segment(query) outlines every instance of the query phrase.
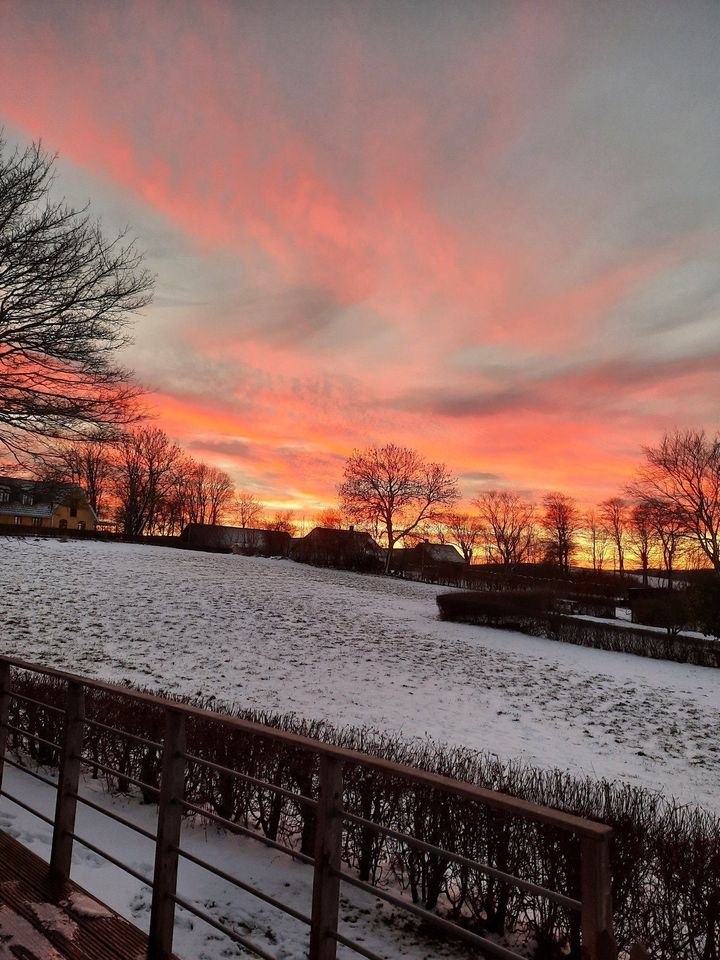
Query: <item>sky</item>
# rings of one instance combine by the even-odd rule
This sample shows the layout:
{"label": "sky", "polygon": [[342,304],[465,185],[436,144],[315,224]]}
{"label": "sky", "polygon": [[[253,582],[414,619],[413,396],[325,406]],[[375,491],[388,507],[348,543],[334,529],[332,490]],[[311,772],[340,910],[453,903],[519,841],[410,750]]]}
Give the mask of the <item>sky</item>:
{"label": "sky", "polygon": [[389,441],[411,446],[455,471],[466,502],[488,487],[509,487],[537,495],[559,488],[590,504],[619,491],[641,457],[641,448],[675,427],[719,428],[720,376],[720,6],[713,0],[471,2],[286,0],[134,2],[0,0],[0,123],[10,144],[39,140],[58,156],[56,187],[75,205],[88,202],[109,235],[128,224],[157,279],[154,301],[136,320],[127,360],[150,391],[148,401],[160,425],[194,455],[229,470],[236,484],[274,505],[310,510],[333,502],[345,459],[352,449]]}

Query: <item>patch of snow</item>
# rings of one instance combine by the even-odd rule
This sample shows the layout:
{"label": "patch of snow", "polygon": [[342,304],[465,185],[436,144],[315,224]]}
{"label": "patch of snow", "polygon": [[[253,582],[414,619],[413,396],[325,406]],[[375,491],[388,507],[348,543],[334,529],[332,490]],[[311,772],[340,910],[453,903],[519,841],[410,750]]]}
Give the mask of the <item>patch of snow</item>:
{"label": "patch of snow", "polygon": [[[644,624],[631,621],[629,618],[620,618],[616,619],[599,617],[581,614],[570,614],[567,619],[581,620],[623,627],[623,629],[630,629],[664,634],[668,631],[663,627]],[[696,631],[689,631],[680,631],[676,636],[694,639],[715,639]],[[620,625],[617,619],[622,619]]]}
{"label": "patch of snow", "polygon": [[63,960],[61,955],[46,938],[25,919],[16,913],[8,905],[1,905],[0,910],[0,960],[16,960],[20,957],[29,955],[39,960]]}
{"label": "patch of snow", "polygon": [[80,891],[73,891],[65,902],[71,913],[78,917],[91,918],[112,918],[113,914],[106,906]]}
{"label": "patch of snow", "polygon": [[577,774],[625,780],[720,810],[720,752],[715,749],[720,720],[720,679],[716,670],[571,645],[511,632],[438,620],[435,598],[446,587],[306,566],[290,561],[203,553],[140,545],[85,541],[13,540],[4,541],[0,565],[1,652],[80,673],[188,695],[211,695],[249,707],[297,714],[338,724],[367,725],[395,733],[481,749],[543,767],[559,767]]}
{"label": "patch of snow", "polygon": [[74,940],[78,932],[77,924],[70,918],[64,910],[52,904],[46,903],[33,903],[31,906],[32,911],[44,928],[60,934],[69,940]]}

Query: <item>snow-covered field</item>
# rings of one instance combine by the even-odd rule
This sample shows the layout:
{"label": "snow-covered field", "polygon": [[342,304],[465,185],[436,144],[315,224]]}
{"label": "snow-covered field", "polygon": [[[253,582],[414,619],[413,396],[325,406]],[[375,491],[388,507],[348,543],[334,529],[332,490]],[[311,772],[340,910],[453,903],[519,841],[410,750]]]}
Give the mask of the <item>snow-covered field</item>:
{"label": "snow-covered field", "polygon": [[[442,622],[437,617],[435,586],[307,567],[287,561],[196,553],[135,545],[9,539],[0,542],[0,651],[90,675],[191,694],[200,694],[343,724],[366,725],[473,747],[536,764],[639,783],[720,811],[719,777],[720,677],[717,671],[566,645],[513,633]],[[312,880],[308,869],[255,843],[186,824],[183,846],[307,914]],[[297,923],[186,862],[181,873],[181,893],[286,960],[305,957],[306,931]],[[380,954],[395,960],[453,955],[392,921],[388,906],[351,890],[341,912],[346,931]],[[148,926],[150,891],[77,844],[72,877],[141,927]],[[152,866],[151,844],[83,807],[77,831],[148,876]],[[244,954],[203,924],[178,911],[177,952],[188,960],[215,960]],[[50,829],[4,798],[0,803],[0,825],[47,859]],[[7,767],[5,787],[51,815],[53,791]],[[97,794],[99,784],[87,783],[97,803],[121,808],[122,815],[153,831],[156,808]]]}
{"label": "snow-covered field", "polygon": [[0,615],[2,652],[87,674],[191,694],[201,693],[249,705],[328,720],[336,724],[367,725],[486,750],[532,763],[639,783],[720,810],[720,745],[720,675],[715,670],[572,646],[515,633],[444,622],[437,618],[435,586],[310,567],[289,561],[208,554],[156,547],[96,542],[6,539],[0,543]]}

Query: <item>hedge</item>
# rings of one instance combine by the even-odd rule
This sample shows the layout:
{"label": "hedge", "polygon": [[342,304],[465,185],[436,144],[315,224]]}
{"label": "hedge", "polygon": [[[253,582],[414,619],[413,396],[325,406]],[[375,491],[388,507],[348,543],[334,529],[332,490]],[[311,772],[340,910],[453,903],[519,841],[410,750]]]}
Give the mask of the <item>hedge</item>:
{"label": "hedge", "polygon": [[716,668],[720,667],[720,642],[716,640],[678,635],[672,636],[657,630],[646,630],[625,626],[619,623],[605,623],[577,618],[559,613],[551,595],[533,592],[502,592],[469,591],[441,594],[436,598],[442,619],[517,631],[566,643],[653,658]]}

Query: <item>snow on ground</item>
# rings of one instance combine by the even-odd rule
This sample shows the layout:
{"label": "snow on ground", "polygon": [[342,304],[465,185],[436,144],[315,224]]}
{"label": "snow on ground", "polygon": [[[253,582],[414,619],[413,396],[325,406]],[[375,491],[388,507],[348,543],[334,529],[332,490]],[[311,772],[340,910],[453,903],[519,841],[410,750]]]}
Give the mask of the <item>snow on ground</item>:
{"label": "snow on ground", "polygon": [[1,652],[112,680],[125,680],[183,693],[213,695],[245,705],[299,714],[340,724],[364,725],[474,747],[546,767],[555,766],[583,774],[627,780],[720,810],[719,778],[720,677],[715,670],[578,647],[504,631],[443,622],[437,619],[436,586],[310,567],[288,561],[201,553],[138,545],[75,541],[6,539],[0,545]]}
{"label": "snow on ground", "polygon": [[[307,956],[308,926],[188,861],[180,861],[177,893],[217,920],[276,956],[280,960],[304,960]],[[199,824],[184,823],[180,846],[190,853],[239,878],[308,917],[311,909],[312,869],[249,839],[235,837]],[[418,936],[404,914],[400,923],[393,908],[374,897],[352,888],[342,887],[340,932],[380,955],[397,960],[427,960],[430,956],[441,959],[459,956],[458,946],[446,947]],[[146,932],[150,923],[151,889],[75,841],[71,876],[74,881]],[[86,806],[77,805],[76,834],[101,848],[146,877],[153,877],[154,845],[148,840]],[[174,952],[187,960],[217,960],[250,955],[201,920],[178,907],[176,915]],[[0,802],[0,828],[48,862],[51,848],[51,828],[4,797]],[[79,794],[154,834],[157,824],[157,806],[146,806],[127,798],[103,793],[100,781],[86,779]],[[54,814],[55,790],[8,766],[3,774],[3,788],[51,818]],[[58,918],[41,905],[39,919],[57,925]],[[341,946],[338,950],[340,960],[355,960],[357,953]],[[71,912],[88,913],[87,897],[83,902],[73,901]],[[38,934],[27,933],[36,943]]]}
{"label": "snow on ground", "polygon": [[[655,633],[666,635],[667,632],[665,627],[655,626],[634,622],[630,618],[630,616],[618,616],[614,619],[599,617],[583,614],[568,614],[568,619],[594,622],[614,626],[621,626],[626,629]],[[678,632],[677,636],[681,638],[686,638],[704,640],[715,640],[716,638],[697,631],[684,630]],[[624,608],[616,608],[619,610],[624,610]],[[618,621],[624,621],[619,624]]]}

